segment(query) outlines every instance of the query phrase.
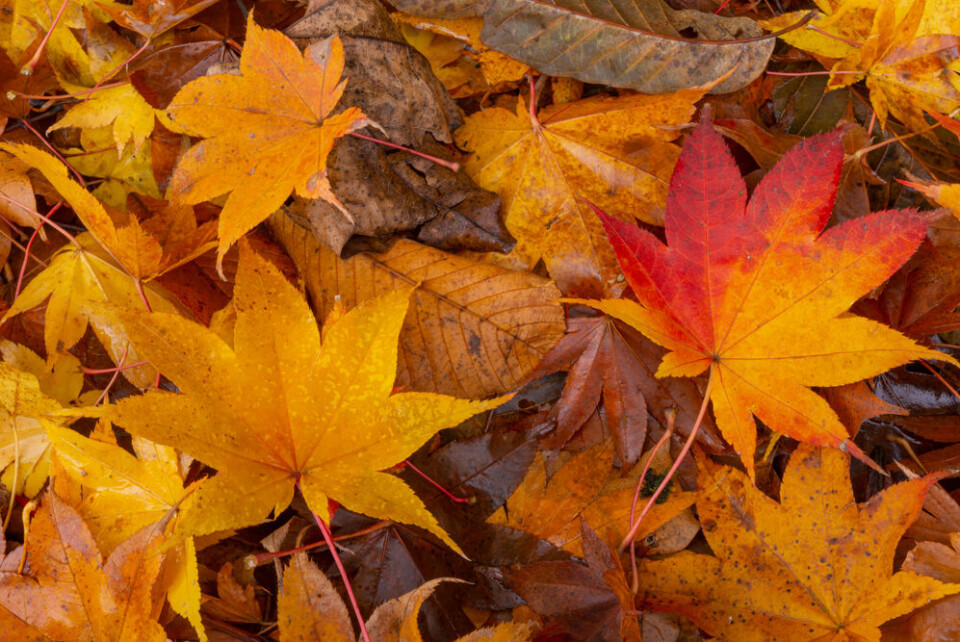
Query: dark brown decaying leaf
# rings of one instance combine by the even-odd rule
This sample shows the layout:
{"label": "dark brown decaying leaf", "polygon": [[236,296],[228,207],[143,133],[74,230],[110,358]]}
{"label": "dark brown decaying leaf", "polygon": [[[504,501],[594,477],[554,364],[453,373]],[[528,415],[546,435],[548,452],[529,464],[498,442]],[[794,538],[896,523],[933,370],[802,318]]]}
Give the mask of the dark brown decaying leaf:
{"label": "dark brown decaying leaf", "polygon": [[202,24],[185,34],[180,42],[153,51],[132,62],[129,74],[130,82],[138,92],[154,108],[165,109],[179,90],[189,82],[204,75],[214,65],[230,65],[239,61],[239,55],[225,43],[233,35],[220,33],[208,26]]}
{"label": "dark brown decaying leaf", "polygon": [[[349,549],[342,557],[361,608],[369,618],[376,607],[389,600],[397,598],[419,587],[429,580],[441,577],[470,577],[469,567],[466,561],[432,539],[424,536],[419,532],[399,524],[391,524],[362,537],[351,540]],[[428,639],[454,639],[469,632],[471,628],[469,621],[458,606],[464,602],[464,592],[470,588],[465,585],[455,585],[434,594],[422,607],[424,630]],[[345,533],[358,530],[355,523],[345,526]],[[354,522],[364,523],[354,517]]]}
{"label": "dark brown decaying leaf", "polygon": [[[459,496],[475,496],[475,503],[467,507],[447,503],[436,489],[411,476],[408,480],[419,491],[422,486],[423,492],[417,493],[432,505],[431,498],[435,497],[442,514],[449,513],[451,518],[462,518],[465,510],[484,519],[503,504],[523,478],[535,455],[536,438],[528,432],[502,431],[488,432],[476,437],[457,440],[446,445],[422,459],[415,460],[419,468],[449,491]],[[449,507],[449,511],[442,510]]]}
{"label": "dark brown decaying leaf", "polygon": [[[758,24],[748,18],[729,18],[688,10],[674,10],[661,0],[396,0],[392,4],[405,13],[435,17],[483,16],[484,25],[481,37],[484,44],[552,76],[570,76],[582,81],[635,89],[647,93],[665,93],[708,84],[730,74],[711,91],[715,93],[728,93],[749,84],[763,71],[775,45],[773,38],[743,42],[720,42],[755,38],[764,34]],[[682,36],[692,30],[702,42]]]}
{"label": "dark brown decaying leaf", "polygon": [[[478,188],[464,172],[454,173],[430,161],[406,152],[390,154],[388,160],[392,169],[401,180],[424,201],[423,206],[428,212],[435,212],[421,227],[417,236],[418,241],[445,250],[454,251],[462,249],[483,252],[510,252],[514,243],[500,216],[501,200],[496,194]],[[445,153],[443,146],[429,142],[421,150],[441,158]]]}
{"label": "dark brown decaying leaf", "polygon": [[481,398],[511,389],[524,379],[562,335],[565,326],[561,307],[555,302],[561,294],[552,282],[536,275],[477,262],[410,241],[400,241],[384,254],[361,254],[345,261],[320,244],[309,232],[283,215],[275,215],[270,222],[273,233],[294,260],[305,280],[319,318],[326,318],[338,296],[347,308],[385,292],[419,283],[401,335],[397,385],[471,398]]}
{"label": "dark brown decaying leaf", "polygon": [[628,585],[618,556],[609,549],[584,521],[580,523],[586,564],[574,561],[559,561],[541,562],[505,571],[506,582],[527,602],[528,606],[541,616],[555,619],[573,639],[595,642],[639,642],[641,638],[637,616],[626,613],[636,610],[634,599]]}
{"label": "dark brown decaying leaf", "polygon": [[[656,380],[653,375],[665,351],[625,324],[605,316],[570,318],[567,333],[532,374],[531,379],[562,370],[569,370],[567,383],[555,408],[557,429],[548,443],[553,447],[561,447],[581,429],[602,402],[606,427],[615,439],[614,444],[623,465],[629,467],[638,460],[642,452],[647,431],[648,411],[659,421],[664,421],[664,411],[671,407],[677,410],[677,426],[681,434],[688,434],[694,423],[702,398],[694,380],[675,378]],[[713,450],[723,449],[723,443],[711,421],[708,417],[701,433],[703,444]]]}
{"label": "dark brown decaying leaf", "polygon": [[[333,190],[354,219],[352,223],[327,202],[296,198],[287,211],[307,221],[319,239],[339,253],[351,235],[379,236],[415,228],[434,219],[441,218],[421,239],[437,245],[480,250],[507,250],[509,237],[491,214],[500,207],[494,206],[493,195],[475,186],[467,176],[457,176],[442,166],[412,171],[405,154],[398,158],[376,143],[357,139],[342,140],[330,156],[327,170]],[[306,16],[286,30],[286,34],[302,45],[338,32],[343,42],[347,85],[340,104],[360,107],[382,132],[365,132],[417,150],[437,152],[438,143],[451,143],[451,131],[461,123],[459,110],[433,73],[427,60],[405,42],[397,27],[378,0],[359,0],[347,4],[316,0],[309,7]],[[443,221],[450,217],[478,223],[482,233],[462,237],[460,228]]]}

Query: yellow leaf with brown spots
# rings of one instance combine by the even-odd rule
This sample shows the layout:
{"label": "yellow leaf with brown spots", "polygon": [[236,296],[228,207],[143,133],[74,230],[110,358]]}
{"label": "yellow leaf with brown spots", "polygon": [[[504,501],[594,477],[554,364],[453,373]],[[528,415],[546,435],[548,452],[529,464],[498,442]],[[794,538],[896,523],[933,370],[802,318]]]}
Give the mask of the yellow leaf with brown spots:
{"label": "yellow leaf with brown spots", "polygon": [[643,608],[684,614],[713,637],[746,642],[776,640],[880,640],[880,625],[936,599],[960,592],[960,584],[948,584],[907,571],[893,572],[896,547],[907,527],[918,517],[928,488],[937,480],[934,476],[902,482],[885,490],[860,507],[856,503],[849,480],[850,457],[838,450],[801,444],[792,456],[783,479],[780,504],[766,496],[739,470],[701,461],[697,507],[704,534],[716,556],[685,552],[663,560],[640,562],[641,596]]}
{"label": "yellow leaf with brown spots", "polygon": [[472,114],[456,132],[456,143],[474,152],[463,168],[481,187],[496,192],[502,198],[506,225],[518,243],[513,251],[530,268],[542,257],[551,276],[565,292],[599,291],[615,282],[619,273],[612,251],[597,217],[581,199],[585,198],[621,219],[661,224],[669,179],[680,150],[670,142],[680,135],[679,125],[688,123],[697,100],[705,93],[704,89],[691,89],[658,96],[637,95],[614,98],[596,97],[546,108],[534,116],[520,100],[515,113],[497,106]]}
{"label": "yellow leaf with brown spots", "polygon": [[[787,42],[818,57],[830,71],[840,73],[832,75],[828,89],[847,86],[865,78],[871,101],[882,127],[890,113],[916,132],[927,128],[924,111],[950,114],[960,107],[960,82],[957,78],[960,37],[960,11],[955,0],[849,0],[843,3],[832,0],[816,0],[822,14],[809,23],[813,29],[798,29],[780,36]],[[775,31],[795,23],[807,11],[786,13],[760,23],[766,29]]]}

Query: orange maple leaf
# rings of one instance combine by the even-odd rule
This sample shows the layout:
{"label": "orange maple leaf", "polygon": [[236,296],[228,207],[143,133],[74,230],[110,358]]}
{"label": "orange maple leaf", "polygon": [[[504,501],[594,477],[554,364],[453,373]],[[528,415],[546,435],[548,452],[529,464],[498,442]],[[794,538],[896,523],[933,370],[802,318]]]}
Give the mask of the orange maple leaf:
{"label": "orange maple leaf", "polygon": [[352,107],[329,117],[345,89],[346,80],[341,80],[344,63],[343,47],[337,36],[312,44],[302,55],[294,43],[280,32],[256,26],[251,13],[247,26],[247,38],[240,60],[240,75],[222,74],[200,78],[183,86],[167,109],[169,118],[193,136],[206,138],[181,157],[169,186],[174,200],[194,204],[231,192],[220,215],[218,266],[230,245],[280,207],[292,191],[306,198],[323,198],[346,212],[333,194],[326,174],[327,159],[336,139],[369,123],[358,108]]}
{"label": "orange maple leaf", "polygon": [[625,275],[640,303],[627,300],[582,301],[626,322],[671,351],[663,359],[656,376],[697,376],[710,368],[710,396],[720,431],[739,453],[751,476],[756,442],[754,415],[774,430],[801,441],[844,448],[867,462],[828,403],[808,387],[844,385],[869,377],[915,359],[954,359],[918,345],[890,327],[846,313],[852,303],[888,278],[914,253],[924,236],[932,215],[912,210],[873,213],[823,231],[832,210],[843,158],[839,133],[815,136],[797,145],[763,178],[748,205],[745,185],[720,135],[704,120],[687,142],[672,178],[666,213],[666,246],[650,233],[601,214]]}
{"label": "orange maple leaf", "polygon": [[717,556],[684,552],[664,560],[640,562],[641,597],[644,608],[680,613],[690,618],[712,636],[732,640],[880,640],[879,625],[940,597],[960,592],[960,584],[948,584],[907,571],[892,573],[897,542],[920,512],[927,490],[937,478],[930,476],[893,485],[858,508],[850,483],[848,457],[839,451],[802,444],[792,456],[783,479],[779,504],[754,487],[740,470],[713,465],[706,458],[701,464],[697,506],[705,537]]}
{"label": "orange maple leaf", "polygon": [[[25,544],[4,559],[0,579],[0,618],[3,640],[93,640],[102,641],[137,640],[160,642],[166,639],[163,629],[153,617],[153,583],[157,579],[164,556],[158,552],[164,540],[166,521],[145,527],[117,547],[105,562],[90,531],[76,510],[52,492],[48,492],[30,523]],[[25,554],[25,573],[16,572],[17,565]]]}

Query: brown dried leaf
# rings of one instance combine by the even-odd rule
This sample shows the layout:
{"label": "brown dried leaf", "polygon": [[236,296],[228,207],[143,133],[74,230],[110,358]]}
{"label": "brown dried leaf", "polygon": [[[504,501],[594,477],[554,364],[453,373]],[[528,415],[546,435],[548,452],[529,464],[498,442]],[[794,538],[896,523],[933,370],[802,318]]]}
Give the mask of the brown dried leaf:
{"label": "brown dried leaf", "polygon": [[311,233],[279,214],[271,219],[271,229],[300,269],[319,318],[326,318],[338,298],[348,308],[385,292],[419,283],[401,335],[398,385],[477,399],[511,389],[521,382],[562,335],[564,324],[562,309],[554,302],[560,295],[554,284],[540,277],[462,258],[410,241],[400,241],[383,254],[361,254],[345,261],[320,244]]}
{"label": "brown dried leaf", "polygon": [[[552,76],[571,76],[581,81],[629,88],[648,93],[668,93],[725,79],[711,91],[718,94],[734,91],[750,83],[762,72],[773,50],[774,39],[766,39],[734,44],[715,42],[755,38],[763,33],[759,25],[747,18],[729,18],[688,10],[675,10],[661,0],[627,0],[615,3],[605,0],[397,0],[391,3],[400,10],[415,15],[450,18],[480,16],[485,20],[481,37],[485,45]],[[693,30],[701,41],[682,37],[687,30]]]}
{"label": "brown dried leaf", "polygon": [[[377,125],[389,141],[423,151],[435,145],[452,141],[451,130],[460,125],[460,112],[430,68],[429,62],[407,43],[383,6],[375,0],[358,0],[347,4],[317,0],[310,5],[306,16],[286,30],[287,35],[303,45],[337,32],[342,37],[345,59],[345,76],[350,78],[340,103],[360,107],[366,116]],[[379,144],[354,138],[343,141],[331,155],[328,170],[333,190],[355,221],[350,221],[334,208],[322,202],[296,198],[287,211],[308,221],[320,240],[339,253],[352,234],[375,236],[413,229],[439,216],[447,216],[455,206],[459,212],[468,206],[467,219],[480,217],[491,196],[464,178],[456,178],[444,167],[431,168],[425,182],[439,187],[440,199],[432,199],[419,178],[411,176],[405,158],[395,159]],[[462,197],[451,200],[451,189],[455,184]],[[497,223],[483,226],[496,237]],[[493,246],[507,241],[502,234]],[[492,249],[488,246],[473,249]]]}
{"label": "brown dried leaf", "polygon": [[523,567],[518,570],[508,569],[505,574],[509,584],[535,612],[544,617],[555,618],[574,639],[595,642],[640,642],[640,627],[636,617],[628,613],[636,610],[633,595],[629,588],[619,559],[590,528],[584,520],[581,525],[586,565],[572,561],[541,562]]}

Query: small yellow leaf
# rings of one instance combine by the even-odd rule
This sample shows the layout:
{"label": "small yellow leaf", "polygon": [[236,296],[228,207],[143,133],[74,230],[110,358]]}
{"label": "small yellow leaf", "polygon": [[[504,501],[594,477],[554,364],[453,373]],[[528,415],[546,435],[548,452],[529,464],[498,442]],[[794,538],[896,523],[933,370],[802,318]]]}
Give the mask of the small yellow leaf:
{"label": "small yellow leaf", "polygon": [[126,146],[132,141],[134,152],[139,152],[145,140],[150,136],[155,124],[155,111],[137,91],[129,84],[97,90],[89,98],[72,106],[61,119],[47,130],[48,132],[70,127],[92,129],[112,125],[112,134],[118,155],[122,154]]}

